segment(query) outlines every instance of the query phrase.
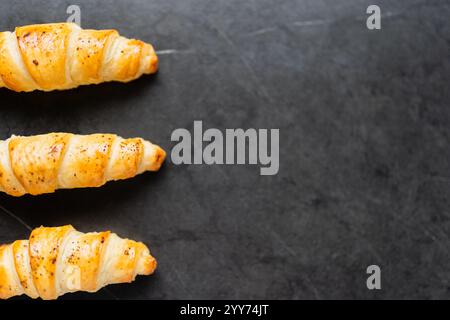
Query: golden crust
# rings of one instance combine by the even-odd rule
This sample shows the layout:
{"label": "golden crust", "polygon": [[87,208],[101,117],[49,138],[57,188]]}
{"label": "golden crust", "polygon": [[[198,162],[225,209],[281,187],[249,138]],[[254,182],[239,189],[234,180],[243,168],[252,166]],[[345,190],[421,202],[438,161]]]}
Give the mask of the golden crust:
{"label": "golden crust", "polygon": [[2,191],[10,195],[15,196],[21,196],[27,192],[16,178],[13,171],[10,168],[10,158],[8,146],[9,140],[0,142],[0,184]]}
{"label": "golden crust", "polygon": [[156,73],[158,66],[158,58],[153,48],[150,44],[138,40],[121,37],[116,30],[83,30],[73,23],[52,23],[17,27],[15,33],[7,32],[0,33],[0,85],[19,92],[23,91],[44,90],[44,91],[70,89],[80,85],[95,84],[106,81],[116,81],[127,82],[135,79],[144,74]]}
{"label": "golden crust", "polygon": [[122,247],[119,249],[119,253],[114,269],[119,270],[118,274],[121,275],[114,281],[121,282],[132,282],[135,277],[134,271],[136,266],[137,260],[140,254],[140,251],[142,248],[139,243],[132,240],[125,239],[122,243]]}
{"label": "golden crust", "polygon": [[77,35],[74,41],[74,48],[75,52],[73,56],[70,69],[72,70],[71,75],[73,81],[78,84],[97,83],[102,82],[102,66],[106,48],[110,39],[118,37],[117,31],[113,30],[81,30]]}
{"label": "golden crust", "polygon": [[150,74],[157,72],[159,64],[159,61],[157,56],[152,45],[148,44],[145,44],[141,53],[145,58],[146,56],[149,61],[148,62],[148,67],[146,71],[145,69],[145,73]]}
{"label": "golden crust", "polygon": [[23,195],[27,193],[26,192],[20,184],[21,183],[15,182],[15,177],[13,181],[13,176],[12,174],[8,174],[4,167],[0,163],[0,183],[2,187],[2,191],[12,196],[18,197]]}
{"label": "golden crust", "polygon": [[55,280],[56,266],[60,247],[67,233],[75,229],[70,225],[52,228],[41,227],[33,230],[29,240],[29,251],[31,271],[34,283],[39,294],[42,299],[56,299],[58,295],[55,286]]}
{"label": "golden crust", "polygon": [[93,292],[108,284],[134,281],[136,275],[148,275],[154,272],[157,264],[145,244],[127,239],[123,239],[108,231],[97,233],[84,233],[78,232],[70,225],[58,227],[41,227],[32,231],[29,240],[19,240],[10,245],[0,245],[0,299],[6,299],[13,296],[24,294],[34,298],[55,299],[60,295],[78,290]]}
{"label": "golden crust", "polygon": [[155,145],[155,151],[153,155],[152,154],[152,159],[149,160],[150,165],[151,164],[147,169],[151,171],[156,171],[160,169],[166,157],[166,152],[160,147]]}
{"label": "golden crust", "polygon": [[132,138],[130,139],[125,139],[119,142],[117,153],[117,155],[114,160],[113,159],[109,170],[109,174],[112,180],[126,179],[135,176],[136,174],[143,155],[143,147],[142,139],[138,138]]}
{"label": "golden crust", "polygon": [[99,187],[108,181],[130,178],[145,171],[155,171],[159,169],[165,158],[166,154],[160,147],[140,138],[124,139],[113,134],[76,135],[68,133],[51,133],[26,137],[20,136],[14,136],[5,141],[0,141],[0,191],[15,196],[20,196],[28,193],[35,195],[54,192],[57,188]]}
{"label": "golden crust", "polygon": [[145,44],[141,41],[132,39],[127,41],[127,45],[122,49],[121,53],[120,58],[117,63],[115,70],[116,70],[114,77],[115,79],[124,81],[136,77],[139,69],[142,49]]}
{"label": "golden crust", "polygon": [[58,184],[58,170],[61,159],[71,134],[59,133],[50,133],[52,134],[39,135],[27,137],[12,137],[9,143],[9,151],[11,159],[11,166],[16,177],[28,193],[34,195],[54,192]]}
{"label": "golden crust", "polygon": [[106,180],[104,173],[107,166],[111,149],[111,146],[116,136],[111,134],[93,134],[91,135],[79,136],[73,141],[69,150],[67,150],[66,158],[66,164],[63,172],[65,184],[69,184],[72,188],[85,187],[98,187],[104,184]]}
{"label": "golden crust", "polygon": [[107,231],[106,232],[96,233],[86,233],[75,239],[72,247],[73,251],[68,255],[66,263],[79,269],[80,274],[80,283],[79,290],[92,292],[97,290],[97,277],[99,270],[102,256],[108,240],[110,233],[111,232]]}
{"label": "golden crust", "polygon": [[29,246],[27,240],[16,240],[12,245],[13,254],[14,258],[14,265],[22,288],[27,295],[33,298],[37,298],[39,296],[36,291],[31,273],[29,271]]}
{"label": "golden crust", "polygon": [[0,299],[6,299],[13,296],[17,294],[12,281],[11,276],[11,271],[8,263],[7,250],[10,250],[9,245],[1,245],[0,248]]}
{"label": "golden crust", "polygon": [[140,248],[141,256],[143,260],[142,266],[137,266],[142,268],[138,271],[138,274],[144,275],[148,275],[153,274],[157,267],[157,263],[156,259],[152,256],[145,245],[144,243],[138,242],[137,244]]}
{"label": "golden crust", "polygon": [[21,68],[14,62],[14,58],[10,49],[10,42],[12,37],[14,42],[15,40],[13,34],[6,32],[2,32],[0,35],[0,76],[5,86],[10,89],[16,91],[28,91],[33,89],[33,85],[30,85],[29,80],[24,76]]}
{"label": "golden crust", "polygon": [[31,76],[40,87],[45,90],[56,89],[61,89],[66,87],[66,55],[68,44],[68,39],[73,27],[71,24],[63,23],[47,24],[25,26],[16,28],[16,34],[19,47],[23,60]]}

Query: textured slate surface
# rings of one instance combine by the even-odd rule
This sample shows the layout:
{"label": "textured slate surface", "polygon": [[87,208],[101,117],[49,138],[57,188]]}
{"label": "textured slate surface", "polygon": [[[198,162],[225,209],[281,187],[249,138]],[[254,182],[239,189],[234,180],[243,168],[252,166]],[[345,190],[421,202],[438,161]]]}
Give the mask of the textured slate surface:
{"label": "textured slate surface", "polygon": [[[355,0],[207,1],[194,0],[77,1],[82,11],[83,28],[117,28],[122,34],[152,42],[158,50],[177,50],[171,54],[160,55],[160,73],[128,84],[104,84],[64,92],[19,94],[0,89],[0,138],[6,138],[12,134],[34,134],[56,131],[80,133],[107,132],[148,138],[171,151],[170,132],[179,127],[191,129],[194,120],[203,120],[204,127],[227,128],[280,128],[280,174],[262,178],[256,166],[175,166],[168,161],[161,171],[96,189],[67,190],[44,196],[15,198],[0,194],[0,205],[30,226],[71,224],[83,231],[111,229],[121,235],[147,242],[160,264],[155,276],[137,279],[136,283],[112,286],[95,294],[77,293],[63,297],[96,299],[243,298],[448,298],[450,293],[450,161],[449,91],[450,73],[450,3],[446,1],[376,1],[382,10],[382,31],[370,31],[365,27],[366,7],[374,1]],[[0,4],[0,30],[10,30],[19,25],[66,20],[69,1],[17,1]],[[1,209],[0,214],[0,243],[28,237],[27,228]],[[382,269],[382,291],[366,290],[366,266],[377,263]]]}

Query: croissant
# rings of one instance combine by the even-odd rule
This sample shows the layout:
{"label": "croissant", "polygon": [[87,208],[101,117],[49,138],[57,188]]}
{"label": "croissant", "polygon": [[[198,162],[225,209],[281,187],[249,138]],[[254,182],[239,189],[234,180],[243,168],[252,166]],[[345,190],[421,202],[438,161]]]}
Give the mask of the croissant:
{"label": "croissant", "polygon": [[139,40],[129,39],[120,36],[116,30],[83,30],[78,25],[71,23],[52,23],[17,27],[14,32],[0,32],[0,87],[6,87],[17,92],[39,90],[47,91],[69,89],[82,85],[95,84],[108,81],[116,81],[127,82],[135,79],[144,74],[156,73],[158,65],[158,59],[152,46]]}
{"label": "croissant", "polygon": [[0,190],[12,196],[21,196],[27,193],[34,195],[53,192],[57,189],[66,188],[98,187],[111,180],[127,179],[145,171],[157,171],[164,161],[166,154],[160,147],[140,138],[125,139],[113,134],[102,134],[80,135],[65,133],[50,133],[36,136],[15,136],[0,142]]}
{"label": "croissant", "polygon": [[66,293],[78,291],[94,292],[109,284],[121,283],[134,281],[136,275],[151,275],[158,264],[145,244],[127,239],[123,239],[110,231],[100,232],[84,233],[77,231],[70,225],[60,227],[42,227],[34,229],[31,233],[29,240],[18,240],[9,245],[0,245],[0,299],[5,299],[15,296],[25,294],[32,298],[41,298],[47,300],[54,299]]}

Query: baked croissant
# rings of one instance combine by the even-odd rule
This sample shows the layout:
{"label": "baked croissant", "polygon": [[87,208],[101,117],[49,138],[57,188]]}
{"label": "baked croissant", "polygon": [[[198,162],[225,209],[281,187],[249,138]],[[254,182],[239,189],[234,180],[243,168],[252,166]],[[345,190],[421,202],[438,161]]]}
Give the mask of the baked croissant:
{"label": "baked croissant", "polygon": [[139,40],[129,39],[120,36],[116,30],[83,30],[78,25],[71,23],[52,23],[17,27],[14,32],[0,32],[0,87],[6,87],[17,92],[39,90],[47,91],[68,89],[77,87],[81,85],[96,84],[108,81],[116,81],[127,82],[135,79],[144,74],[150,74],[156,72],[158,64],[158,59],[152,46]]}
{"label": "baked croissant", "polygon": [[15,136],[0,142],[0,190],[12,196],[21,196],[27,193],[34,195],[53,192],[57,189],[66,188],[98,187],[111,180],[127,179],[145,171],[157,171],[164,161],[166,154],[160,147],[140,138],[125,139],[113,134],[102,134],[80,135],[65,133],[50,133],[36,136]]}
{"label": "baked croissant", "polygon": [[78,291],[94,292],[109,284],[129,282],[134,281],[136,275],[149,275],[153,273],[158,263],[151,255],[145,244],[127,239],[123,239],[109,231],[97,233],[83,233],[77,231],[70,225],[60,227],[41,227],[33,230],[28,240],[18,240],[10,244],[0,246],[0,299],[5,299],[15,296],[25,294],[32,298],[41,298],[47,300],[54,299],[66,293]]}

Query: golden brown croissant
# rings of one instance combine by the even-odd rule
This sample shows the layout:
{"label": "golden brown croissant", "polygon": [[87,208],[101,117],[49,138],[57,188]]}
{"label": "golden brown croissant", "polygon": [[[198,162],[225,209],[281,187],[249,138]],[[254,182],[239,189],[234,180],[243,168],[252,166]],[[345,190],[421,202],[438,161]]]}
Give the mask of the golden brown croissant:
{"label": "golden brown croissant", "polygon": [[137,78],[144,74],[150,74],[157,71],[158,59],[152,46],[141,41],[122,37],[114,30],[83,30],[78,25],[71,23],[54,23],[17,27],[14,32],[0,32],[0,87],[6,87],[15,91],[26,91],[41,90],[45,91],[69,89],[84,85],[112,81],[128,82]]}
{"label": "golden brown croissant", "polygon": [[45,300],[54,299],[66,293],[78,291],[94,292],[109,284],[129,282],[134,281],[136,275],[151,275],[156,268],[157,262],[143,243],[121,238],[109,231],[97,233],[83,233],[77,231],[70,225],[60,227],[41,227],[32,231],[29,240],[18,240],[8,245],[0,245],[0,299],[5,299],[15,296],[25,294],[33,298],[40,297]]}
{"label": "golden brown croissant", "polygon": [[66,188],[98,187],[111,180],[118,180],[130,178],[145,171],[157,171],[164,161],[166,154],[160,147],[140,138],[125,139],[113,134],[102,134],[80,135],[65,133],[51,133],[35,136],[15,136],[0,142],[0,190],[10,195],[19,196],[28,193],[34,195],[53,192],[57,189]]}

